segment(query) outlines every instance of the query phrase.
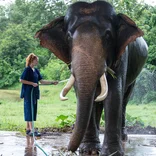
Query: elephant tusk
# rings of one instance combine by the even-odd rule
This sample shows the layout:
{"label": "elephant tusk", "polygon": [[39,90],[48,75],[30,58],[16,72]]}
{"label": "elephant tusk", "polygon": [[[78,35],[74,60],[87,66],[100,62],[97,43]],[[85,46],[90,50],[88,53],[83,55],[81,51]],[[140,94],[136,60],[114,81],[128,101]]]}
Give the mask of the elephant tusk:
{"label": "elephant tusk", "polygon": [[100,79],[101,88],[101,92],[99,96],[95,99],[95,102],[99,102],[104,100],[106,97],[108,93],[108,87],[107,80],[105,74],[103,74]]}
{"label": "elephant tusk", "polygon": [[62,90],[60,94],[60,100],[64,101],[67,100],[68,100],[68,98],[64,96],[66,96],[66,95],[69,91],[73,85],[75,81],[75,79],[73,75],[71,75],[66,85]]}

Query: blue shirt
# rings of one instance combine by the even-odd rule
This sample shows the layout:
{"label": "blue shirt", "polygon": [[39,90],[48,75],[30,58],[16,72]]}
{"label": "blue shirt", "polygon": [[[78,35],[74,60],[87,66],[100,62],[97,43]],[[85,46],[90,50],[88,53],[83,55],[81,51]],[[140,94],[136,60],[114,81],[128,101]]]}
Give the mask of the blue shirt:
{"label": "blue shirt", "polygon": [[[38,69],[35,68],[33,72],[32,68],[29,66],[25,68],[21,76],[21,79],[24,80],[30,81],[36,83],[38,83],[42,78],[42,77]],[[25,98],[29,100],[31,99],[31,91],[33,87],[32,85],[24,84],[22,84],[21,93],[20,98]],[[39,86],[35,87],[34,88],[34,93],[36,98],[39,99],[40,96],[39,91]]]}

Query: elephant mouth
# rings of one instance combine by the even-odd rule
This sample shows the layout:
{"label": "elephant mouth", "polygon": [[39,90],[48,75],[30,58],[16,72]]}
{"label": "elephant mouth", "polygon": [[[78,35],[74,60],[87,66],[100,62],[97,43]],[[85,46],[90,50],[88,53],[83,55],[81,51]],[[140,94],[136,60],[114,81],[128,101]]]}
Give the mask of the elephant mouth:
{"label": "elephant mouth", "polygon": [[[108,86],[105,73],[100,77],[101,92],[96,98],[94,101],[97,102],[103,101],[107,96],[108,92]],[[60,99],[63,101],[68,100],[68,97],[66,97],[67,94],[70,90],[74,84],[75,80],[75,78],[72,73],[66,85],[65,86],[62,90],[60,94]]]}

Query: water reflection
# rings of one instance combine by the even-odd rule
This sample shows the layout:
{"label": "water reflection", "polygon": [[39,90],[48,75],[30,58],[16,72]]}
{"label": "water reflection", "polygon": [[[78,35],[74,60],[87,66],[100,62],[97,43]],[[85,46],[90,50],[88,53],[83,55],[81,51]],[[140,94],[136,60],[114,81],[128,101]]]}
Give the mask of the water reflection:
{"label": "water reflection", "polygon": [[26,143],[25,152],[24,156],[37,156],[37,148],[34,144],[34,141],[33,137],[29,136],[26,136]]}

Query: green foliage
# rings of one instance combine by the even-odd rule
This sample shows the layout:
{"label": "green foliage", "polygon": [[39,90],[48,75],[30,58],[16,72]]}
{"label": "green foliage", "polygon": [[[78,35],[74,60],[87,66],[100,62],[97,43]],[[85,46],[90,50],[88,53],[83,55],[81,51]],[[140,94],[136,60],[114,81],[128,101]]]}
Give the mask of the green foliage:
{"label": "green foliage", "polygon": [[[39,57],[40,61],[38,67],[39,69],[44,67],[48,62],[52,54],[46,49],[44,49],[38,46],[38,41],[34,39],[35,32],[51,20],[56,17],[51,11],[57,10],[57,14],[61,15],[61,10],[65,11],[65,5],[60,1],[56,1],[51,4],[51,1],[47,1],[41,0],[35,1],[17,0],[12,4],[8,8],[0,7],[0,34],[1,32],[0,41],[0,64],[2,65],[0,68],[0,88],[8,87],[14,84],[18,81],[21,74],[25,66],[25,58],[29,53],[34,52]],[[64,71],[62,75],[65,73]],[[47,76],[50,77],[52,76]]]}
{"label": "green foliage", "polygon": [[126,116],[126,126],[132,126],[139,125],[143,127],[144,127],[144,123],[141,119],[140,117],[133,117],[127,113]]}
{"label": "green foliage", "polygon": [[52,53],[46,49],[44,48],[42,48],[36,47],[33,52],[39,57],[39,62],[37,68],[40,68],[38,69],[43,68],[47,65],[51,58]]}
{"label": "green foliage", "polygon": [[18,131],[22,129],[23,127],[20,125],[16,125],[16,123],[15,122],[11,122],[12,119],[8,120],[0,120],[1,121],[0,126],[0,130],[4,130],[13,131]]}
{"label": "green foliage", "polygon": [[[59,84],[57,86],[51,85],[46,85],[40,86],[40,90],[41,94],[40,100],[38,102],[38,109],[37,120],[35,123],[35,127],[42,128],[51,127],[55,128],[59,128],[60,126],[60,120],[56,121],[57,116],[59,116],[59,114],[62,114],[69,117],[68,118],[67,120],[70,120],[74,122],[74,116],[76,108],[75,100],[75,96],[73,92],[69,92],[68,97],[69,95],[69,100],[62,102],[59,98],[59,94],[64,86],[65,85]],[[20,99],[20,90],[19,88],[17,89],[13,89],[9,90],[5,89],[6,90],[0,90],[0,130],[7,130],[24,131],[26,124],[24,120],[23,113],[23,107],[24,107],[23,103],[23,99]],[[19,85],[21,86],[20,82],[19,84]]]}
{"label": "green foliage", "polygon": [[42,68],[41,70],[42,76],[43,74],[44,79],[48,79],[59,80],[63,80],[69,78],[70,74],[70,72],[67,65],[66,65],[62,62],[55,59],[51,59],[45,67],[46,68]]}
{"label": "green foliage", "polygon": [[[22,72],[25,66],[25,59],[28,54],[32,52],[39,56],[39,62],[38,67],[43,75],[44,79],[54,79],[61,80],[69,78],[70,72],[67,66],[62,62],[56,59],[53,54],[46,49],[39,46],[39,41],[34,38],[35,32],[54,19],[60,16],[64,16],[67,9],[70,4],[74,2],[81,1],[79,0],[65,0],[67,1],[59,0],[15,0],[15,2],[8,6],[0,6],[0,66],[0,88],[4,88],[9,87],[17,83]],[[144,37],[149,47],[148,59],[145,67],[150,71],[147,72],[154,73],[156,70],[156,35],[154,35],[156,31],[156,7],[150,6],[144,3],[140,3],[136,0],[119,0],[107,0],[115,7],[116,13],[123,13],[127,15],[134,20],[139,27],[144,31]],[[146,74],[137,79],[135,90],[135,96],[133,93],[132,100],[138,103],[146,103],[155,100],[155,91],[156,91],[148,80],[155,81],[151,78],[145,76]],[[87,2],[92,2],[96,0],[84,0]],[[153,88],[150,93],[149,88]]]}
{"label": "green foliage", "polygon": [[[142,117],[137,116],[135,117],[127,113],[126,114],[126,126],[132,126],[139,125],[143,127],[144,125],[144,121],[140,118]],[[105,122],[105,118],[104,113],[103,111],[101,118],[100,125],[103,126]]]}
{"label": "green foliage", "polygon": [[60,123],[60,127],[70,126],[74,124],[76,119],[76,115],[74,114],[70,114],[72,115],[67,116],[69,115],[61,115],[57,116],[56,121],[62,121]]}
{"label": "green foliage", "polygon": [[100,125],[103,126],[105,122],[105,118],[104,111],[103,111],[101,116]]}
{"label": "green foliage", "polygon": [[4,6],[0,6],[0,32],[5,30],[6,27],[8,23],[8,20],[6,16],[6,8]]}
{"label": "green foliage", "polygon": [[12,67],[9,63],[4,60],[1,60],[0,63],[0,88],[4,87],[5,86],[10,86],[14,83],[13,82],[17,81],[17,80],[19,77],[19,72],[14,69],[12,69]]}
{"label": "green foliage", "polygon": [[154,35],[156,31],[156,7],[148,6],[147,5],[147,9],[144,11],[142,23],[141,29],[142,28],[145,34],[144,37],[147,42],[148,46],[149,46],[148,53],[147,65],[149,65],[146,67],[152,71],[156,69],[156,36]]}
{"label": "green foliage", "polygon": [[8,26],[8,29],[7,29],[1,33],[0,40],[0,65],[1,63],[0,74],[1,79],[0,82],[0,87],[6,87],[10,86],[16,82],[19,78],[21,72],[24,66],[24,57],[30,52],[30,48],[33,46],[32,41],[33,40],[31,36],[26,34],[25,35],[26,29],[26,28],[21,25],[17,25],[13,24]]}
{"label": "green foliage", "polygon": [[[63,87],[61,84],[60,85],[54,86],[40,86],[41,96],[40,100],[39,100],[37,120],[35,123],[35,127],[42,128],[51,127],[55,128],[54,127],[58,128],[62,126],[61,125],[62,119],[61,119],[57,121],[56,120],[59,115],[69,116],[67,117],[69,118],[63,120],[68,124],[71,125],[75,122],[75,112],[76,108],[75,95],[73,92],[69,92],[69,100],[61,102],[58,97],[60,92]],[[24,131],[25,127],[25,122],[23,116],[23,99],[19,99],[20,90],[18,89],[14,89],[10,90],[0,90],[0,130],[7,130]],[[155,121],[156,112],[155,105],[156,107],[156,102],[153,102],[153,103],[145,105],[128,105],[127,108],[127,112],[128,116],[127,119],[129,123],[130,121],[129,125],[132,125],[133,121],[133,119],[139,122],[144,122],[142,123],[146,126],[150,125],[151,126],[156,127],[156,119]],[[102,125],[103,127],[104,123],[104,121]],[[66,120],[70,121],[72,122],[67,122],[68,121]]]}

